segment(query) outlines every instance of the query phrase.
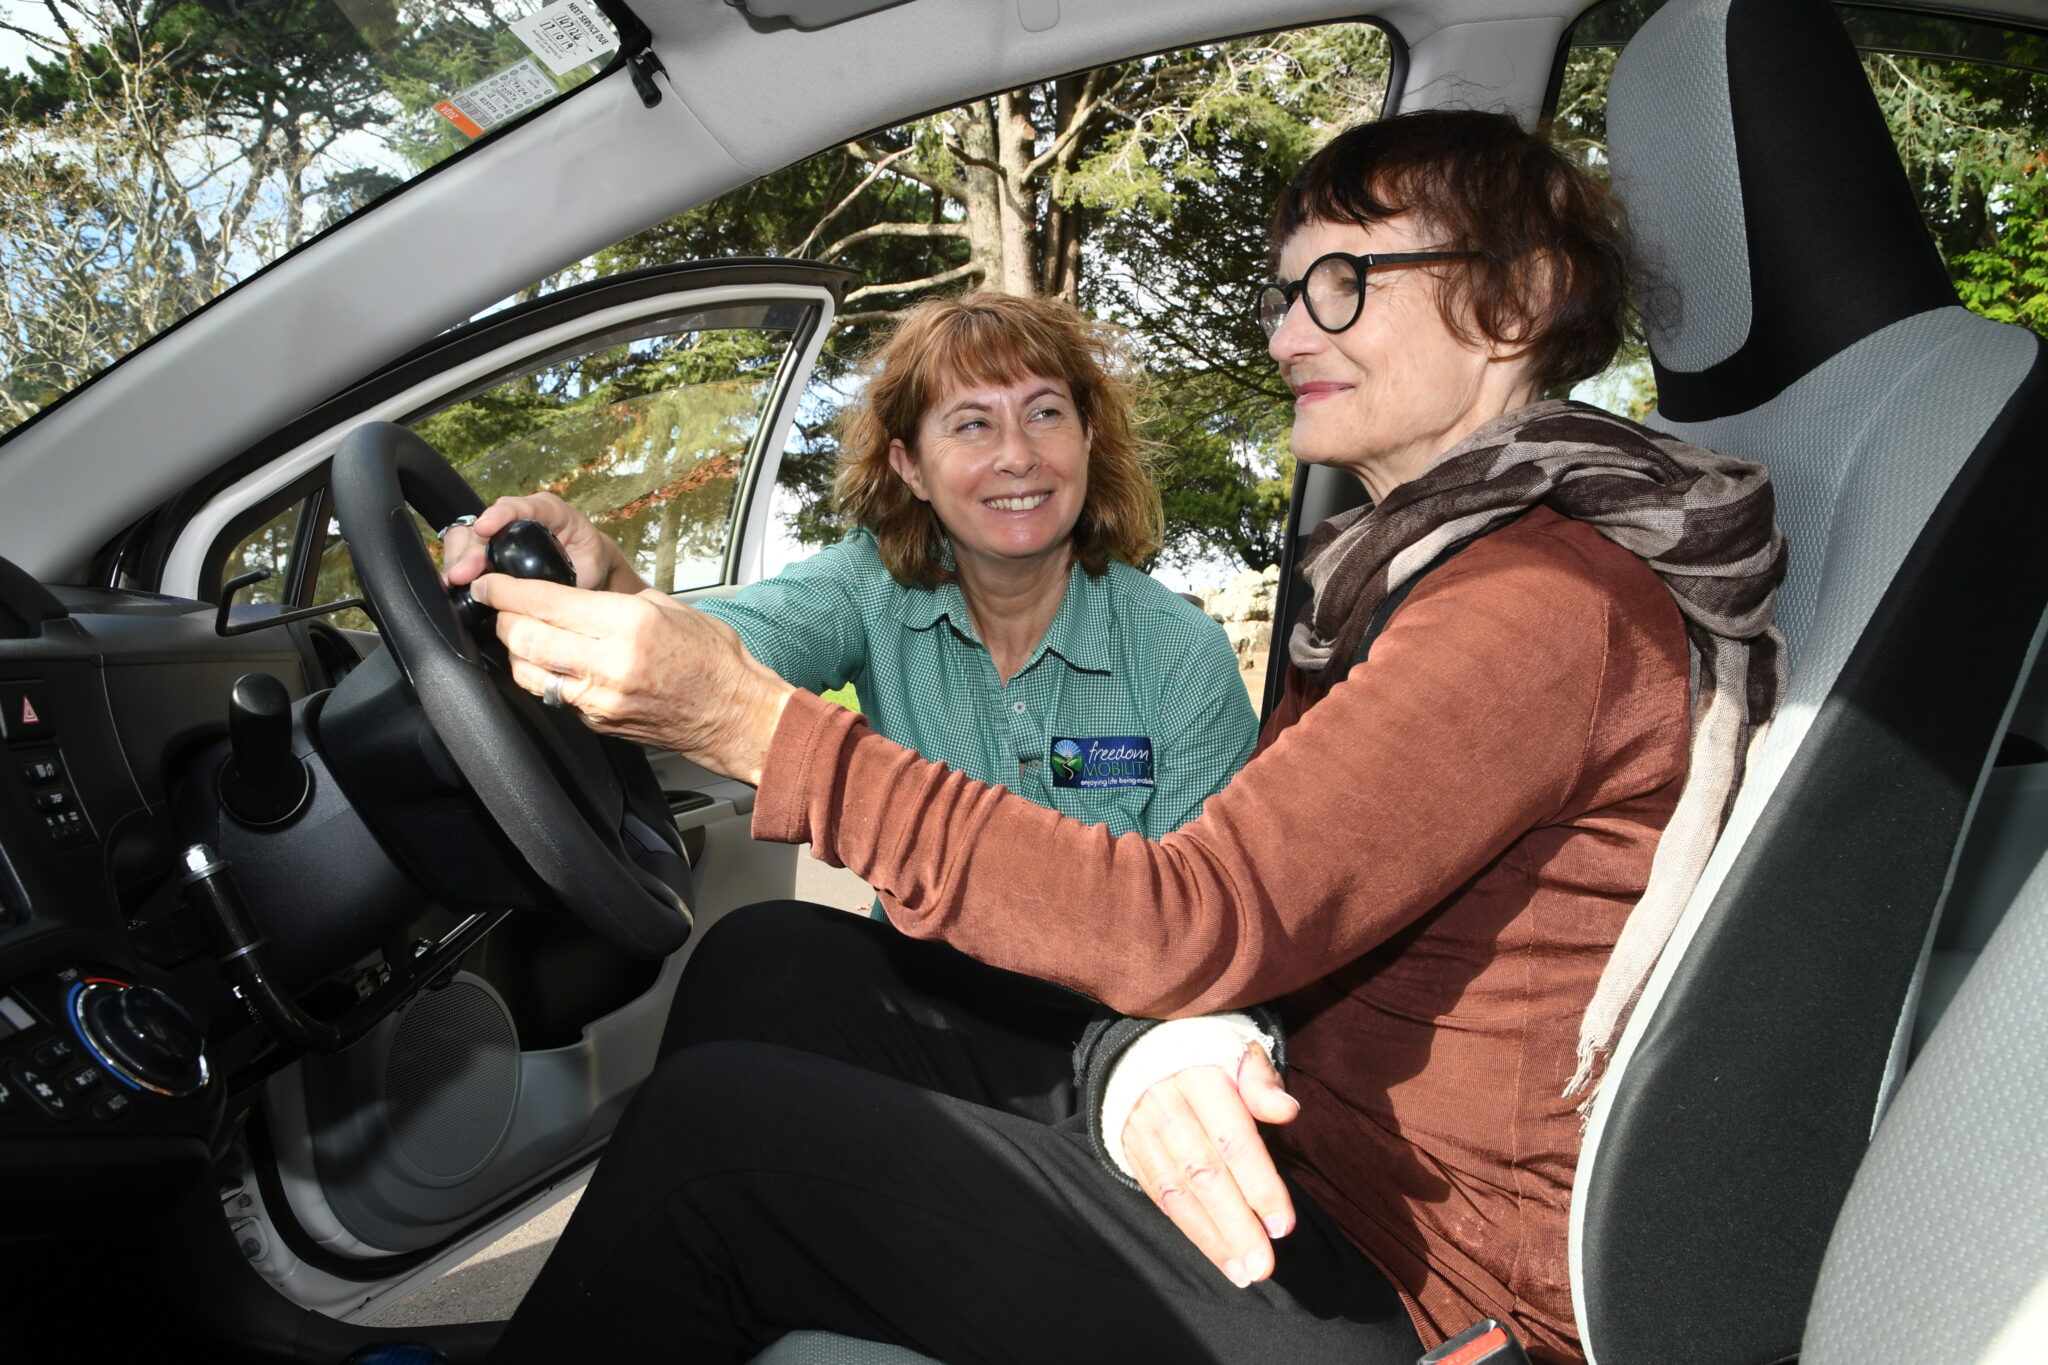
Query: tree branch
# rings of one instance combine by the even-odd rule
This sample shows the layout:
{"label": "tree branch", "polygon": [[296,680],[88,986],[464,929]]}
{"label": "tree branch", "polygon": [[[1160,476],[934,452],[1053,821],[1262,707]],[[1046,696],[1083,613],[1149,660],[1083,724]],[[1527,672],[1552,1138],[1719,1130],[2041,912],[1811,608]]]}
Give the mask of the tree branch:
{"label": "tree branch", "polygon": [[1078,143],[1102,105],[1103,83],[1099,79],[1106,73],[1098,70],[1090,73],[1069,114],[1068,124],[1049,147],[1026,165],[1023,178],[1027,184],[1040,175],[1049,166],[1061,161]]}
{"label": "tree branch", "polygon": [[836,218],[896,161],[910,152],[913,147],[905,147],[870,165],[870,169],[858,184],[821,217],[792,253],[796,257],[804,257],[827,226]]}
{"label": "tree branch", "polygon": [[863,228],[836,241],[819,254],[818,260],[830,261],[860,242],[888,236],[931,238],[965,238],[970,235],[966,223],[942,222],[937,223],[882,223]]}
{"label": "tree branch", "polygon": [[[918,171],[890,165],[888,172],[924,186],[939,193],[951,196],[951,187],[936,178]],[[844,145],[850,153],[872,164],[889,162],[902,153],[887,153],[862,141],[853,141]]]}
{"label": "tree branch", "polygon": [[960,266],[917,280],[886,283],[861,287],[852,291],[842,300],[842,304],[851,303],[866,297],[888,294],[898,294],[938,287],[981,272],[981,265],[971,261]]}

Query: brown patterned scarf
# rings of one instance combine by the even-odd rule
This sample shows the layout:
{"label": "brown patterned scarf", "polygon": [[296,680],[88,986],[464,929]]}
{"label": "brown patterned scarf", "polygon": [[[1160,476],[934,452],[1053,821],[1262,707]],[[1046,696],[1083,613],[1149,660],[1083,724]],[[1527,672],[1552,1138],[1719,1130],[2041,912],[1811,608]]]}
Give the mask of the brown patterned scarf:
{"label": "brown patterned scarf", "polygon": [[1645,893],[1629,917],[1582,1021],[1576,1071],[1564,1093],[1592,1099],[1593,1086],[1708,859],[1741,782],[1748,754],[1775,710],[1787,681],[1784,641],[1771,620],[1787,557],[1768,477],[1762,467],[1715,454],[1578,402],[1545,401],[1508,413],[1473,432],[1417,478],[1396,488],[1382,504],[1340,514],[1316,529],[1305,548],[1300,568],[1314,591],[1290,638],[1290,658],[1314,681],[1330,686],[1344,675],[1375,612],[1387,597],[1451,546],[1498,529],[1539,504],[1586,523],[1644,560],[1671,590],[1683,615],[1690,645],[1693,730],[1688,781],[1657,849]]}

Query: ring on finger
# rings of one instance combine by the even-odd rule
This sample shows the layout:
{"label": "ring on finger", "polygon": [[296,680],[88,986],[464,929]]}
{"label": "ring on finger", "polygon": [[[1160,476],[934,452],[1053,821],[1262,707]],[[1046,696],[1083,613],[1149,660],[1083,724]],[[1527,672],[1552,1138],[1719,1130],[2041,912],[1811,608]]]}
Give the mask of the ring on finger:
{"label": "ring on finger", "polygon": [[541,699],[547,707],[560,707],[566,704],[562,691],[564,675],[551,671],[544,686]]}
{"label": "ring on finger", "polygon": [[465,514],[457,517],[441,528],[438,534],[438,539],[445,541],[449,533],[457,527],[472,527],[478,519],[478,514]]}

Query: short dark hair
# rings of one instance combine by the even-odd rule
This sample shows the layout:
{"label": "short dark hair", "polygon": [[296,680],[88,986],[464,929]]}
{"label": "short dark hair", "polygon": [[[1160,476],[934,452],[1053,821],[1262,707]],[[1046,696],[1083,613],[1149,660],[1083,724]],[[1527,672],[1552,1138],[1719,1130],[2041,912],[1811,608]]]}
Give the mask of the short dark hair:
{"label": "short dark hair", "polygon": [[1466,318],[1493,342],[1525,348],[1540,386],[1549,391],[1594,375],[1608,364],[1630,327],[1631,242],[1622,208],[1606,186],[1544,138],[1524,131],[1512,116],[1465,110],[1429,110],[1346,129],[1314,155],[1279,200],[1269,238],[1275,260],[1285,242],[1309,222],[1369,225],[1412,211],[1441,234],[1428,245],[1477,253],[1477,259],[1436,267],[1445,283],[1439,298],[1445,322],[1459,335],[1469,336]]}

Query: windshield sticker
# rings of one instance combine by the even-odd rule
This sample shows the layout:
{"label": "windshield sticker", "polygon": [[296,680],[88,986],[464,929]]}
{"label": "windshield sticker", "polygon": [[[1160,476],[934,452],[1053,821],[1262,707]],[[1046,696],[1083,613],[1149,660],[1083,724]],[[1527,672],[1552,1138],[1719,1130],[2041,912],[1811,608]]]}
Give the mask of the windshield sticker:
{"label": "windshield sticker", "polygon": [[557,75],[562,75],[617,48],[617,40],[609,23],[589,0],[555,0],[532,15],[508,21],[512,32]]}
{"label": "windshield sticker", "polygon": [[435,109],[468,136],[474,138],[556,96],[559,92],[554,83],[529,59],[522,59],[513,65],[435,105]]}
{"label": "windshield sticker", "polygon": [[1155,788],[1152,746],[1147,736],[1056,738],[1051,741],[1050,763],[1053,787],[1086,789]]}

